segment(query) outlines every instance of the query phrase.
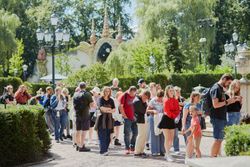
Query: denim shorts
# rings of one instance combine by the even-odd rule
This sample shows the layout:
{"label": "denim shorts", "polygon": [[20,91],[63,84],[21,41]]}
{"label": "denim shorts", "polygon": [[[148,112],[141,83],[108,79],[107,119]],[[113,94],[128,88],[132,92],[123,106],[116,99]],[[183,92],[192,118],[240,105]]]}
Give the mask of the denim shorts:
{"label": "denim shorts", "polygon": [[223,140],[224,136],[224,129],[227,124],[227,122],[228,121],[219,119],[213,118],[211,118],[211,123],[213,126],[213,137],[217,140]]}

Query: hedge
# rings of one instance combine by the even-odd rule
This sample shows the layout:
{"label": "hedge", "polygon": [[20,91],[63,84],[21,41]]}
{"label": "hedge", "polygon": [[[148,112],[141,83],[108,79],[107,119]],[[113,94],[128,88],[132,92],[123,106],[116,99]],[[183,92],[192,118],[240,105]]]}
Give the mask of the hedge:
{"label": "hedge", "polygon": [[249,154],[250,150],[250,124],[245,124],[243,125],[236,125],[228,127],[225,130],[225,140],[226,142],[225,147],[225,151],[228,156],[246,155]]}
{"label": "hedge", "polygon": [[22,80],[20,78],[14,77],[0,77],[0,94],[2,94],[4,90],[4,86],[5,87],[8,85],[12,85],[14,89],[15,92],[18,88],[19,86],[20,85],[22,84]]}
{"label": "hedge", "polygon": [[45,120],[43,116],[44,112],[42,108],[38,106],[7,106],[7,109],[4,109],[3,105],[0,105],[0,130],[1,134],[0,139],[0,166],[4,167],[5,166],[12,166],[34,161],[41,160],[50,147],[50,140],[49,135],[47,131]]}
{"label": "hedge", "polygon": [[[223,74],[173,74],[169,76],[162,74],[156,74],[158,75],[154,75],[147,77],[144,78],[147,83],[154,82],[158,84],[161,84],[162,88],[165,88],[166,86],[172,84],[170,85],[178,86],[182,88],[182,94],[184,97],[188,97],[192,91],[192,88],[198,86],[199,84],[202,86],[206,87],[210,87],[219,80],[222,75]],[[137,86],[137,83],[139,79],[139,77],[129,77],[127,78],[118,78],[119,80],[119,85],[123,90],[127,90],[131,85]],[[112,85],[112,80],[108,82],[103,84],[98,85],[102,87],[106,85]]]}

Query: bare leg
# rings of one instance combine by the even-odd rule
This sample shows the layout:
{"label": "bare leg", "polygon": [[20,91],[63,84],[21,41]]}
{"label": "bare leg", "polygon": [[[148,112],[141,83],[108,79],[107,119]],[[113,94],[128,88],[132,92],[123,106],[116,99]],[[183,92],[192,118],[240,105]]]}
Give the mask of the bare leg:
{"label": "bare leg", "polygon": [[76,131],[76,137],[75,141],[78,147],[79,147],[83,146],[81,144],[81,137],[82,131]]}
{"label": "bare leg", "polygon": [[173,144],[174,134],[174,129],[172,130],[168,129],[164,129],[163,132],[165,139],[164,145],[166,152],[167,156],[168,155]]}
{"label": "bare leg", "polygon": [[194,146],[196,154],[197,159],[198,158],[201,158],[201,154],[200,147],[201,137],[196,137],[194,140],[195,145]]}
{"label": "bare leg", "polygon": [[115,138],[118,139],[119,139],[120,126],[117,126],[114,128],[115,132]]}
{"label": "bare leg", "polygon": [[211,157],[217,157],[219,152],[220,152],[221,145],[222,141],[220,140],[215,140],[212,146],[211,151]]}
{"label": "bare leg", "polygon": [[87,132],[88,131],[82,131],[81,136],[80,145],[82,148],[85,144],[85,140]]}
{"label": "bare leg", "polygon": [[93,136],[94,128],[90,128],[89,131],[89,138],[88,142],[91,143],[93,138]]}
{"label": "bare leg", "polygon": [[193,151],[194,147],[193,142],[193,138],[190,136],[187,140],[186,152],[186,156],[187,158],[191,158],[193,155]]}

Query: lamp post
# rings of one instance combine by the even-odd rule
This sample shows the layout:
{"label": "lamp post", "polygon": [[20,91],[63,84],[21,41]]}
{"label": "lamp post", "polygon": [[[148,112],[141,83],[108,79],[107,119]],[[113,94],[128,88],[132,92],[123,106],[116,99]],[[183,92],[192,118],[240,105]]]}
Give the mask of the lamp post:
{"label": "lamp post", "polygon": [[51,50],[52,56],[52,82],[54,89],[55,87],[55,56],[56,48],[60,46],[62,43],[62,45],[69,42],[70,38],[70,33],[66,30],[62,30],[58,25],[59,20],[56,14],[52,14],[50,20],[52,26],[52,30],[48,29],[45,31],[42,30],[41,27],[38,28],[36,32],[37,39],[41,45],[45,40],[45,42]]}
{"label": "lamp post", "polygon": [[237,45],[239,37],[236,31],[235,29],[234,32],[232,35],[232,39],[229,44],[228,40],[224,46],[224,48],[226,55],[230,55],[229,56],[233,61],[234,59],[235,64],[234,62],[234,76],[236,79],[237,75],[237,71],[235,59],[236,56],[238,51],[241,51],[242,45],[240,44]]}
{"label": "lamp post", "polygon": [[[214,26],[213,22],[211,18],[204,18],[202,19],[198,19],[199,28],[202,29],[201,34],[201,39],[200,37],[199,43],[201,43],[203,50],[203,56],[204,60],[205,70],[207,70],[207,65],[206,50],[205,45],[207,41],[207,38],[205,37],[206,33],[207,30],[213,27],[214,27]],[[201,55],[201,51],[200,53],[199,60],[200,64],[202,62],[201,58],[202,60]]]}
{"label": "lamp post", "polygon": [[28,67],[25,63],[22,67],[23,69],[23,80],[26,81],[27,79],[27,71]]}
{"label": "lamp post", "polygon": [[[206,56],[205,45],[207,40],[205,39],[207,38],[200,38],[199,43],[201,43],[203,50],[203,57],[204,61],[205,71],[207,70],[207,65]],[[200,64],[202,62],[201,53],[199,58]]]}

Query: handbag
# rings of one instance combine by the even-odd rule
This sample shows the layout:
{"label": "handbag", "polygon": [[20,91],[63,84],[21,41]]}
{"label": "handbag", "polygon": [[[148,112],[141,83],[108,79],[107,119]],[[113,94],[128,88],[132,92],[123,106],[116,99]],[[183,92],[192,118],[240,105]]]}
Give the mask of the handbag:
{"label": "handbag", "polygon": [[203,117],[200,118],[200,122],[201,130],[202,130],[206,129],[206,125],[205,118]]}

